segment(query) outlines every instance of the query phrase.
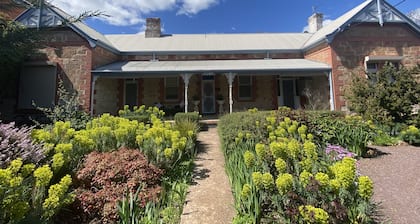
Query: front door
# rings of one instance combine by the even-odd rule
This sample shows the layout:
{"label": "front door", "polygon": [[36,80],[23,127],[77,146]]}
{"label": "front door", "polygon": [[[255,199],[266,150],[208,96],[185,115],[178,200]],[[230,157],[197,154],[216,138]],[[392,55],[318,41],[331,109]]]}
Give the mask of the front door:
{"label": "front door", "polygon": [[206,75],[202,76],[202,113],[205,114],[210,114],[215,113],[215,90],[214,75]]}
{"label": "front door", "polygon": [[281,106],[286,106],[292,109],[297,109],[297,107],[295,102],[296,94],[296,80],[294,79],[279,79],[278,82],[278,90],[279,88],[278,95],[278,105]]}

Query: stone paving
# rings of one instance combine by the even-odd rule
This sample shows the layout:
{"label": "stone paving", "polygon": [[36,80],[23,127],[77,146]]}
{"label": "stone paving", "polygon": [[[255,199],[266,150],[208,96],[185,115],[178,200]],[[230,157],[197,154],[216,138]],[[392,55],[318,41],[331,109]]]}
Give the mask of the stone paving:
{"label": "stone paving", "polygon": [[220,142],[217,129],[214,125],[210,125],[208,129],[200,132],[198,136],[199,146],[199,150],[196,158],[192,184],[189,188],[186,201],[181,219],[181,224],[223,224],[231,223],[235,213],[234,202],[229,181],[224,169],[224,157],[220,147]]}

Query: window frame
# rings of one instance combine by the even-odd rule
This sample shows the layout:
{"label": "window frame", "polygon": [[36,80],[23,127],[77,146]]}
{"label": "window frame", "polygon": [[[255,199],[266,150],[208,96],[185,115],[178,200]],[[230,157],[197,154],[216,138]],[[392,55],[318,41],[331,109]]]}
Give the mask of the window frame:
{"label": "window frame", "polygon": [[[180,77],[176,76],[172,77],[164,77],[163,84],[164,91],[163,98],[165,102],[176,102],[180,100],[180,95],[181,97],[180,90],[180,86],[181,88],[180,81]],[[167,98],[168,94],[167,96],[168,91],[167,88],[168,88],[167,83],[168,78],[174,78],[177,80],[173,83],[177,83],[175,84],[177,85],[169,88],[176,88],[176,98]]]}
{"label": "window frame", "polygon": [[[239,101],[250,101],[254,100],[254,76],[248,75],[238,75],[237,82],[237,97]],[[248,86],[250,94],[250,96],[244,97],[241,96],[241,87],[245,87]],[[242,79],[240,78],[246,78],[244,77],[249,78],[249,84],[242,84],[240,80]]]}
{"label": "window frame", "polygon": [[[59,78],[58,69],[56,63],[47,61],[45,62],[40,62],[24,63],[24,64],[20,71],[17,91],[18,91],[16,108],[20,111],[29,111],[36,110],[36,107],[32,104],[35,103],[37,107],[53,108],[57,103],[58,98],[57,93],[58,84]],[[25,84],[39,88],[39,86],[36,82],[39,82],[40,76],[44,79],[42,83],[45,84],[47,79],[51,85],[47,86],[51,92],[44,92],[43,91],[44,95],[37,90],[28,91],[34,94],[28,93],[27,88],[24,88]],[[35,83],[29,83],[27,80],[37,76],[38,76]],[[45,99],[45,94],[48,94],[48,102],[41,102],[37,99]],[[31,96],[31,102],[29,107],[28,100],[28,96]],[[42,69],[47,69],[48,72],[45,71],[41,72],[38,71]],[[39,70],[34,73],[33,69]],[[44,90],[46,88],[41,88]],[[49,75],[50,77],[46,76]],[[30,73],[27,72],[30,71]]]}

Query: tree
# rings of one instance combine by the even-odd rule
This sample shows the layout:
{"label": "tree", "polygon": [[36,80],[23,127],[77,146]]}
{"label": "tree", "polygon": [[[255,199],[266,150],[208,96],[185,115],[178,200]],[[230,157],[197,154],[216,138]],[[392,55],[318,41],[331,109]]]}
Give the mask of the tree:
{"label": "tree", "polygon": [[390,124],[390,122],[403,123],[408,123],[412,117],[412,106],[420,103],[420,86],[416,80],[415,75],[419,74],[420,70],[420,66],[419,65],[411,69],[401,68],[394,67],[392,64],[386,64],[383,69],[375,73],[369,73],[367,79],[359,76],[354,76],[346,94],[346,98],[348,102],[350,110],[357,112],[370,119],[383,124]]}
{"label": "tree", "polygon": [[4,87],[14,86],[10,84],[15,82],[17,78],[16,74],[17,74],[19,70],[20,64],[27,56],[34,52],[35,47],[38,40],[38,36],[34,30],[28,29],[17,23],[13,21],[9,21],[4,17],[0,16],[0,69],[1,73],[0,80],[1,86],[0,87],[3,91],[0,97],[11,94],[15,93],[6,92],[7,89],[14,91],[9,88]]}

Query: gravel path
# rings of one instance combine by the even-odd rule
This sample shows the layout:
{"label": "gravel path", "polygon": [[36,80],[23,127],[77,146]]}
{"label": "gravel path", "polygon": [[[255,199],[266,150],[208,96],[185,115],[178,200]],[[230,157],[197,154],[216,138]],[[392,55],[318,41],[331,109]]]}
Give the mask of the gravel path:
{"label": "gravel path", "polygon": [[364,175],[370,176],[374,183],[374,193],[373,198],[375,202],[380,203],[380,212],[383,217],[383,222],[397,224],[411,224],[420,223],[420,180],[419,176],[420,170],[420,147],[406,146],[395,146],[393,147],[377,147],[379,156],[372,158],[360,159],[359,164],[360,172]]}
{"label": "gravel path", "polygon": [[226,224],[231,222],[235,214],[234,202],[229,181],[224,169],[224,157],[220,147],[220,140],[217,132],[217,128],[213,127],[209,127],[207,131],[201,131],[198,136],[199,146],[199,150],[195,162],[195,167],[193,177],[193,183],[189,188],[189,190],[181,219],[181,224]]}

